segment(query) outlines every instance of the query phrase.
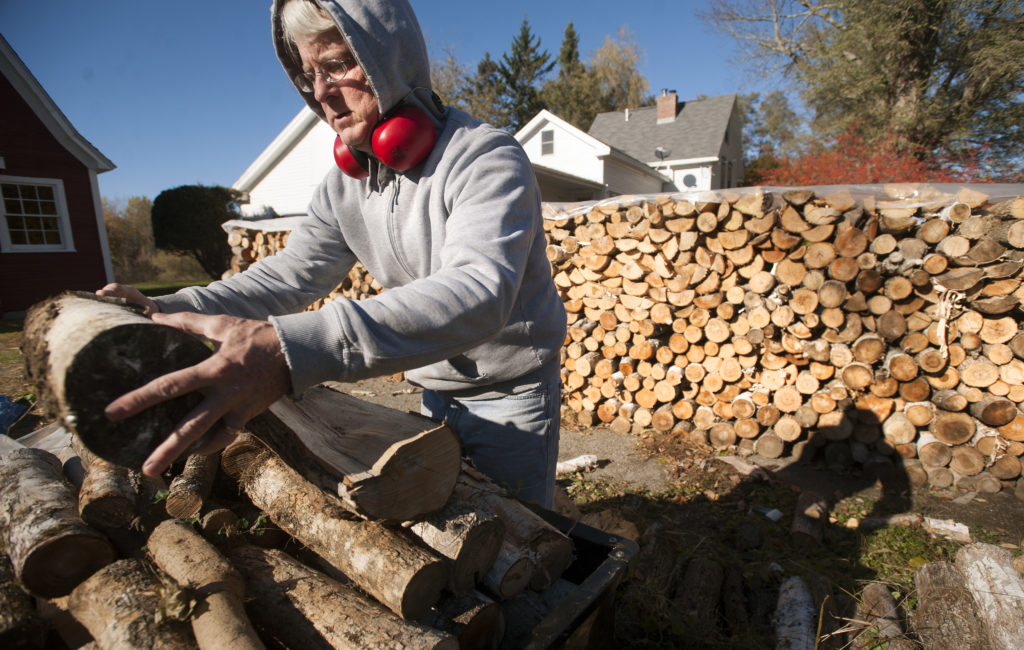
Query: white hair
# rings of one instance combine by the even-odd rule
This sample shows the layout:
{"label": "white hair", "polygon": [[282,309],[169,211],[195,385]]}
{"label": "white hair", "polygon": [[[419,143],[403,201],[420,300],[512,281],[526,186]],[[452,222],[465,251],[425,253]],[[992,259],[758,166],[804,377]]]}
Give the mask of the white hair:
{"label": "white hair", "polygon": [[281,9],[281,21],[286,40],[293,44],[298,40],[311,41],[328,32],[337,31],[337,27],[325,11],[320,8],[313,0],[288,0]]}

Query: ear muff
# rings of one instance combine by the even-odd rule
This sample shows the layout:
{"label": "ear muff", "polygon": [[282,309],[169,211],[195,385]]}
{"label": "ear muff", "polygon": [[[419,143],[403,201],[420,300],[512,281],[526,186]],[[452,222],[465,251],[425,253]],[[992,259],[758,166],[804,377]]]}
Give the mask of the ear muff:
{"label": "ear muff", "polygon": [[[405,171],[419,164],[431,151],[436,141],[435,127],[430,118],[423,112],[415,108],[406,106],[398,109],[375,127],[371,137],[371,145],[374,155],[382,164],[397,171]],[[346,146],[337,135],[334,146],[334,156],[337,164],[347,175],[360,179],[368,177],[368,156],[364,153]]]}

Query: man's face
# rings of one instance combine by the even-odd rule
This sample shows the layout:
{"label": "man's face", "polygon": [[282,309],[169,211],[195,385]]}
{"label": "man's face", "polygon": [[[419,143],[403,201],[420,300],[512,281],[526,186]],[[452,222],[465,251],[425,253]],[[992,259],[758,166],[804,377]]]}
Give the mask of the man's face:
{"label": "man's face", "polygon": [[350,67],[341,80],[334,83],[326,83],[320,75],[315,76],[313,83],[313,97],[320,103],[329,125],[340,137],[345,144],[367,153],[371,152],[371,137],[373,129],[379,121],[379,113],[375,97],[362,70],[356,63],[343,39],[336,33],[322,36],[315,40],[296,43],[304,73],[319,72],[322,62],[334,59],[343,59]]}

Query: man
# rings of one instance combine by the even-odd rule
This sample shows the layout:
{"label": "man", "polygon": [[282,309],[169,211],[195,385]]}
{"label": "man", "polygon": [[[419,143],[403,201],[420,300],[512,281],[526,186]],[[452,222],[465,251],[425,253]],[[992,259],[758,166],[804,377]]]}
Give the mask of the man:
{"label": "man", "polygon": [[[111,284],[98,292],[147,303],[155,320],[207,337],[218,346],[210,360],[163,377],[112,402],[107,416],[118,420],[185,392],[202,391],[206,398],[147,459],[142,471],[157,474],[209,429],[220,428],[207,450],[223,446],[244,423],[280,397],[328,380],[351,381],[403,371],[410,382],[423,387],[423,413],[449,422],[478,468],[525,499],[551,508],[557,455],[560,399],[559,351],[565,335],[565,313],[546,260],[538,187],[527,157],[513,137],[442,104],[431,89],[426,47],[413,11],[405,0],[275,0],[272,8],[273,40],[282,65],[309,106],[339,135],[338,166],[327,175],[311,200],[308,217],[290,235],[286,249],[228,280],[149,301],[131,287]],[[301,311],[335,287],[358,259],[387,290],[364,301],[335,300],[316,312]]]}

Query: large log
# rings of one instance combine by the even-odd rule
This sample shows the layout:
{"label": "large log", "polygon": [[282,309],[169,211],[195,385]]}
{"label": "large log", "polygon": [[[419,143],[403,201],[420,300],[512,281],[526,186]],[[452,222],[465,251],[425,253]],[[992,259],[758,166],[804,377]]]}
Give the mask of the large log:
{"label": "large log", "polygon": [[136,469],[202,398],[194,393],[164,402],[129,418],[112,423],[104,414],[105,407],[116,398],[166,373],[195,364],[207,358],[212,352],[199,338],[176,328],[156,324],[121,301],[100,298],[89,294],[66,293],[35,305],[27,312],[22,346],[27,373],[51,415],[79,436],[86,447],[98,456],[117,465]]}
{"label": "large log", "polygon": [[1006,549],[983,543],[973,543],[963,547],[957,552],[955,564],[965,578],[965,583],[978,607],[978,614],[984,624],[989,641],[993,648],[1009,650],[1020,647],[1021,639],[1024,639],[1024,618],[1021,614],[1024,601],[1024,580],[1014,571],[1012,555]]}
{"label": "large log", "polygon": [[151,559],[180,586],[190,590],[202,601],[202,606],[196,609],[191,618],[192,631],[201,650],[225,648],[244,650],[260,650],[264,648],[244,610],[244,586],[242,578],[226,558],[189,526],[176,520],[166,520],[156,527],[148,538],[146,549]]}
{"label": "large log", "polygon": [[332,648],[414,648],[454,650],[460,646],[454,637],[422,625],[401,619],[351,586],[343,584],[309,568],[281,551],[250,546],[240,546],[230,551],[229,557],[245,578],[246,591],[252,597],[246,602],[252,617],[267,635],[286,647],[314,650]]}
{"label": "large log", "polygon": [[198,648],[196,642],[188,626],[184,621],[188,614],[188,597],[171,581],[162,581],[154,567],[145,560],[131,558],[113,562],[94,574],[75,588],[68,601],[68,609],[77,621],[84,625],[101,649],[165,648],[169,650]]}
{"label": "large log", "polygon": [[115,552],[107,538],[82,522],[78,515],[75,496],[62,474],[60,462],[49,451],[23,447],[0,456],[0,534],[19,580],[32,594],[44,597],[65,596],[91,574],[115,559]]}
{"label": "large log", "polygon": [[931,562],[919,568],[915,574],[915,586],[917,590],[917,603],[913,616],[914,630],[926,648],[954,647],[983,649],[990,648],[984,626],[979,616],[976,603],[965,583],[964,576],[954,564],[947,562]]}
{"label": "large log", "polygon": [[384,605],[405,619],[417,619],[428,611],[438,600],[448,581],[448,567],[440,557],[418,544],[408,532],[370,521],[354,520],[338,500],[306,480],[268,449],[252,462],[239,481],[250,498],[280,528],[318,554]]}
{"label": "large log", "polygon": [[304,393],[301,400],[283,398],[270,407],[270,411],[251,420],[245,428],[262,440],[292,467],[298,469],[306,479],[337,496],[350,511],[365,518],[397,522],[409,521],[439,509],[447,502],[460,471],[461,459],[458,437],[446,425],[417,414],[403,412],[363,401],[326,386],[319,386]]}

